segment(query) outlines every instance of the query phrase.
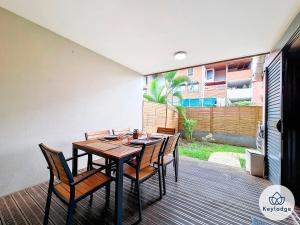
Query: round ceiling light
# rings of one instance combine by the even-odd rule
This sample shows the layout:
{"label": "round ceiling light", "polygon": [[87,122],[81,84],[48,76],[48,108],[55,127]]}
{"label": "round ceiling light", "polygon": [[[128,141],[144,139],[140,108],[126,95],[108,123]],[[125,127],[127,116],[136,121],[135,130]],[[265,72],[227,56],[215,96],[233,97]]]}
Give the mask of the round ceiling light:
{"label": "round ceiling light", "polygon": [[182,60],[186,58],[187,54],[186,52],[182,51],[177,51],[179,52],[175,52],[174,55],[175,59],[178,60]]}

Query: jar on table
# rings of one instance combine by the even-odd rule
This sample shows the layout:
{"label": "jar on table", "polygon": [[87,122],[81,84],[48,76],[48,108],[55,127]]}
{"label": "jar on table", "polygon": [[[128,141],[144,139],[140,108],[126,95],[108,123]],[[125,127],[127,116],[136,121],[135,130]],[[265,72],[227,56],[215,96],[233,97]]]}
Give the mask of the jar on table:
{"label": "jar on table", "polygon": [[138,139],[139,134],[139,130],[138,129],[134,129],[133,134],[133,139]]}

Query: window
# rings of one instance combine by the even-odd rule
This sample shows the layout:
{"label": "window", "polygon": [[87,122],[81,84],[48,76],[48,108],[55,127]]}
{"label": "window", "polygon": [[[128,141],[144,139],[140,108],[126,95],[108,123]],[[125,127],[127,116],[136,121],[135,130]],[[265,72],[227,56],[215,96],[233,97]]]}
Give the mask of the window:
{"label": "window", "polygon": [[188,85],[188,91],[191,92],[199,92],[199,83],[192,83]]}
{"label": "window", "polygon": [[186,90],[186,85],[180,85],[178,89],[179,92],[185,92]]}
{"label": "window", "polygon": [[193,76],[193,68],[188,68],[187,74],[189,75],[187,76]]}
{"label": "window", "polygon": [[214,69],[207,69],[206,72],[206,81],[210,81],[210,82],[214,81],[214,71],[215,73]]}

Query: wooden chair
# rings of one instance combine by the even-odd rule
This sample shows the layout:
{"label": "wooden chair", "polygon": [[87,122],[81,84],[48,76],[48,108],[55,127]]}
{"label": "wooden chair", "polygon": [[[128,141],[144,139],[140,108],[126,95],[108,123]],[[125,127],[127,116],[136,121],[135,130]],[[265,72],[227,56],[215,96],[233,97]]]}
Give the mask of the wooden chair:
{"label": "wooden chair", "polygon": [[[73,176],[67,163],[67,161],[75,159],[73,157],[65,160],[63,153],[51,149],[43,144],[38,144],[48,164],[48,167],[50,171],[50,178],[47,199],[45,211],[44,221],[44,225],[48,225],[48,221],[50,208],[52,192],[63,202],[68,205],[67,219],[66,222],[67,225],[72,224],[72,217],[73,211],[77,202],[90,195],[105,185],[109,185],[113,178],[99,171],[101,169],[84,172],[74,177]],[[109,192],[107,192],[106,199],[106,205],[109,201]],[[54,184],[54,178],[58,179],[58,183]],[[79,157],[87,154],[85,153],[81,154],[77,156]],[[90,202],[92,204],[92,197]]]}
{"label": "wooden chair", "polygon": [[[103,138],[106,136],[110,135],[110,130],[102,130],[104,131],[90,132],[86,132],[85,135],[85,139],[88,140],[95,140]],[[93,157],[92,154],[88,154],[88,158],[87,169],[90,170],[94,167],[92,166],[95,165],[103,168],[105,165],[106,164],[103,158],[101,158],[95,161],[93,161]]]}
{"label": "wooden chair", "polygon": [[119,129],[113,129],[112,131],[114,135],[121,135],[119,134],[124,135],[131,132],[130,129],[131,128],[121,128]]}
{"label": "wooden chair", "polygon": [[164,196],[166,193],[166,183],[165,179],[166,175],[166,166],[173,162],[174,169],[175,173],[175,180],[177,183],[178,179],[178,152],[176,152],[178,144],[179,139],[180,137],[180,133],[175,134],[175,135],[168,137],[165,143],[165,145],[160,155],[160,160],[158,161],[162,171],[163,182]]}
{"label": "wooden chair", "polygon": [[160,195],[159,199],[163,198],[162,197],[162,193],[161,178],[160,168],[159,164],[157,167],[153,166],[153,163],[159,161],[159,155],[162,150],[165,139],[162,139],[155,141],[148,144],[144,144],[140,153],[131,163],[124,163],[124,176],[130,179],[135,182],[135,186],[137,191],[137,196],[139,211],[139,223],[142,219],[142,206],[141,201],[140,184],[148,179],[157,173],[159,177],[159,191]]}
{"label": "wooden chair", "polygon": [[158,127],[157,129],[157,133],[161,133],[170,135],[174,135],[176,133],[176,129],[174,128],[168,128]]}

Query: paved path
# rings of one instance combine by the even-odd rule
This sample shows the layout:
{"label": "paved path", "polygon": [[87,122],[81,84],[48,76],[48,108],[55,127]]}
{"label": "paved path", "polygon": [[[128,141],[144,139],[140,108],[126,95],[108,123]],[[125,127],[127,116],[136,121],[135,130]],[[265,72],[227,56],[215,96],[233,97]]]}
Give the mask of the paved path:
{"label": "paved path", "polygon": [[237,153],[225,152],[214,152],[216,153],[212,153],[209,158],[208,161],[213,162],[230,166],[241,168],[239,158],[244,158],[244,154]]}

